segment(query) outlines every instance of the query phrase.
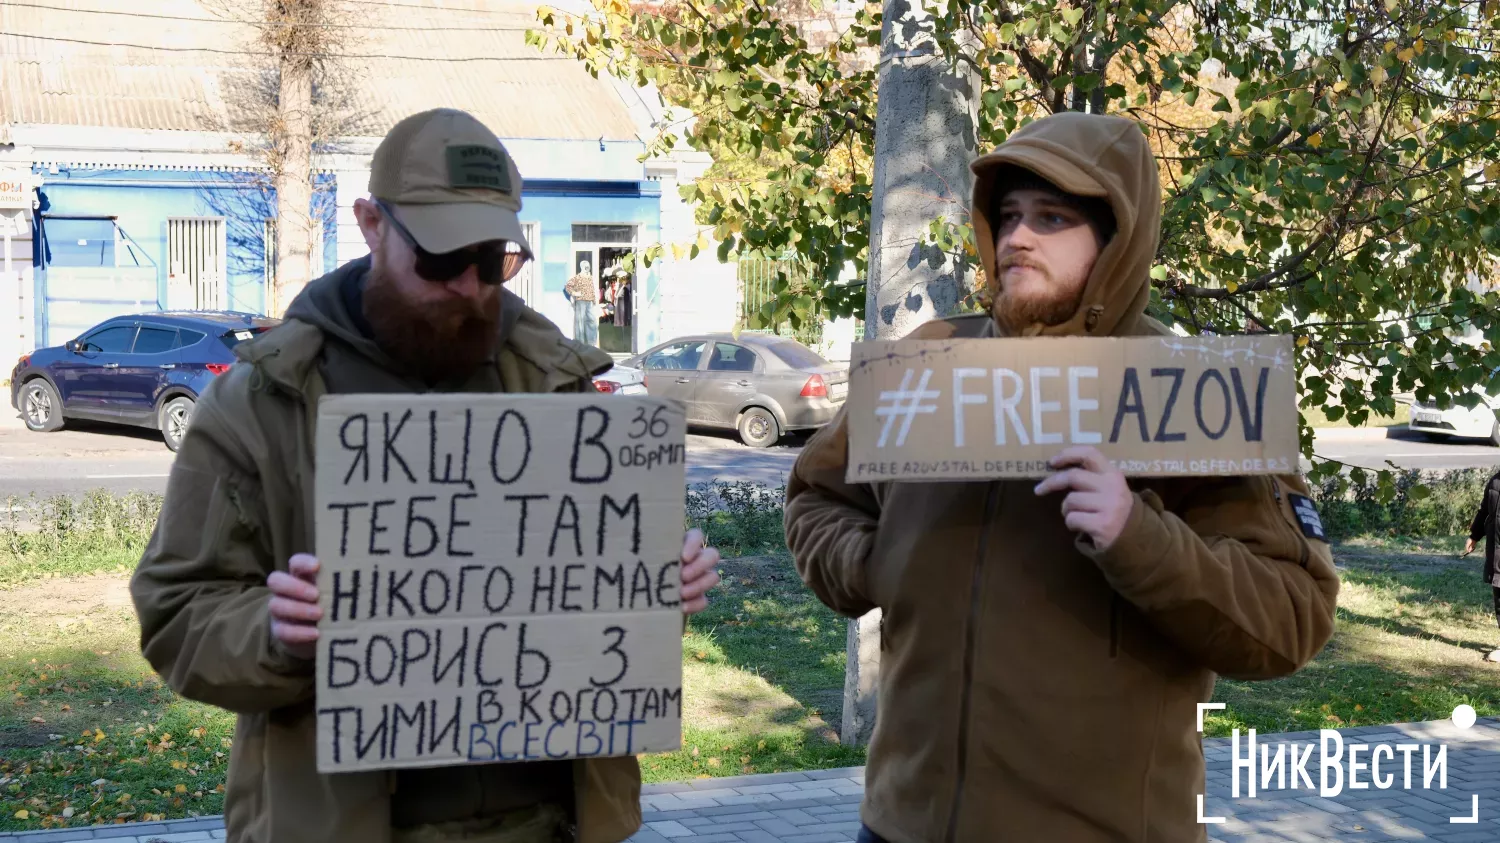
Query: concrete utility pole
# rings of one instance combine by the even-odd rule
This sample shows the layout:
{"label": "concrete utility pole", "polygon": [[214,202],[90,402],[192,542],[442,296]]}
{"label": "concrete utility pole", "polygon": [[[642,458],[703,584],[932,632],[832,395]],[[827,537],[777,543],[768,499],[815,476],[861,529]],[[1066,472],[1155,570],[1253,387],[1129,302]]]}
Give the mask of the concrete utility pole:
{"label": "concrete utility pole", "polygon": [[[978,78],[970,69],[949,65],[930,36],[938,22],[911,0],[885,0],[874,163],[870,274],[867,290],[865,340],[900,339],[926,321],[953,313],[968,290],[967,270],[937,248],[921,244],[931,222],[941,216],[958,223],[966,219],[972,179],[968,166],[977,155],[977,120]],[[880,614],[879,610],[848,624],[848,651],[841,742],[854,745],[866,745],[874,727],[880,651]]]}

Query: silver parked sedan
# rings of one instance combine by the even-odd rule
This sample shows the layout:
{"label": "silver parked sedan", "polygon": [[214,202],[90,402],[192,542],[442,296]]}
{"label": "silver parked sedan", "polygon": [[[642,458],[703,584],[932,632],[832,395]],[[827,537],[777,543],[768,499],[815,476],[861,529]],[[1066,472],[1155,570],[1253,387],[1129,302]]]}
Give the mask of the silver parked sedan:
{"label": "silver parked sedan", "polygon": [[742,442],[752,447],[767,447],[777,443],[786,432],[815,430],[829,423],[846,400],[848,381],[847,367],[831,363],[797,341],[778,335],[742,333],[738,337],[725,333],[675,338],[626,361],[624,365],[644,371],[647,391],[652,395],[680,401],[686,409],[688,424],[737,431]]}

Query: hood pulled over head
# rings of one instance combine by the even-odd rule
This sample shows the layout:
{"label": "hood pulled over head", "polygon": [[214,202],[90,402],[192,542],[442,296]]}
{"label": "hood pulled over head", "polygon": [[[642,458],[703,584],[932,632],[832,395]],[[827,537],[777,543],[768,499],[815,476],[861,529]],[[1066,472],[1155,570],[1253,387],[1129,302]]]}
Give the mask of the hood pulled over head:
{"label": "hood pulled over head", "polygon": [[1111,336],[1141,316],[1149,299],[1150,271],[1160,238],[1161,198],[1157,165],[1138,123],[1127,118],[1069,112],[1049,116],[1021,128],[991,153],[976,160],[971,166],[976,178],[972,196],[972,222],[980,259],[992,284],[997,279],[994,225],[989,218],[996,194],[1011,189],[1004,179],[1018,169],[1034,173],[1067,193],[1106,201],[1114,215],[1115,231],[1098,256],[1083,291],[1079,307],[1071,317],[1058,325],[1032,325],[1026,335]]}

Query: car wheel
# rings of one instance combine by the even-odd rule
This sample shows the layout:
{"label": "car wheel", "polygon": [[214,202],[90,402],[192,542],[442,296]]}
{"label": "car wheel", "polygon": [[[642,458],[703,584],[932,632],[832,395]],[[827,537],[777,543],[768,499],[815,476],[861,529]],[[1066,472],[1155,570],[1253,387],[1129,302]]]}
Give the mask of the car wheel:
{"label": "car wheel", "polygon": [[52,384],[43,378],[35,378],[23,385],[20,404],[24,421],[29,430],[40,432],[53,432],[61,429],[64,425],[61,399]]}
{"label": "car wheel", "polygon": [[781,432],[777,421],[770,411],[759,407],[753,407],[743,412],[738,425],[739,437],[745,445],[756,448],[765,448],[775,444],[781,439]]}
{"label": "car wheel", "polygon": [[180,447],[189,427],[194,406],[194,400],[184,397],[176,397],[164,404],[160,411],[159,424],[165,443],[171,451],[176,452]]}

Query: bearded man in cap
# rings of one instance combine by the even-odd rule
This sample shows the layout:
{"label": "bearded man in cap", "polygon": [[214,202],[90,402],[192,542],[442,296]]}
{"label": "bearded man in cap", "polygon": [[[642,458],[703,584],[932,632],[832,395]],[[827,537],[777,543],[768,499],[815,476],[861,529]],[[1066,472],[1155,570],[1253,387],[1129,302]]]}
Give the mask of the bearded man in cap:
{"label": "bearded man in cap", "polygon": [[[313,522],[316,411],[320,396],[341,393],[572,393],[592,391],[592,378],[613,365],[607,354],[570,340],[503,286],[533,257],[517,216],[522,206],[522,176],[497,136],[468,113],[441,108],[404,119],[391,130],[374,154],[368,197],[355,202],[354,213],[371,253],[309,284],[289,307],[284,324],[235,348],[239,361],[204,392],[172,470],[161,516],[131,583],[146,658],[176,693],[238,714],[225,801],[228,840],[249,843],[410,843],[461,839],[475,843],[619,843],[640,828],[640,772],[634,756],[324,774],[316,771],[315,652],[320,614]],[[683,612],[690,614],[706,608],[705,592],[717,582],[717,554],[695,530],[685,537],[681,555]]]}
{"label": "bearded man in cap", "polygon": [[[842,414],[804,447],[789,480],[785,520],[788,543],[802,578],[826,605],[852,618],[882,608],[878,713],[866,771],[862,842],[981,843],[1002,840],[1060,843],[1190,843],[1207,839],[1196,808],[1206,780],[1196,706],[1211,699],[1216,676],[1255,680],[1285,676],[1304,666],[1332,636],[1338,581],[1321,527],[1293,510],[1309,493],[1299,476],[1128,480],[1094,447],[1059,452],[1042,482],[847,483],[847,422]],[[991,313],[935,321],[916,330],[914,339],[1170,336],[1145,310],[1162,205],[1156,165],[1138,124],[1124,118],[1068,113],[1034,121],[974,165],[973,226],[983,265],[997,290]]]}

